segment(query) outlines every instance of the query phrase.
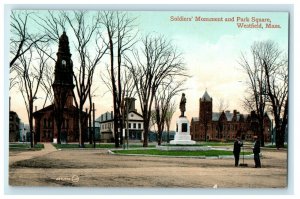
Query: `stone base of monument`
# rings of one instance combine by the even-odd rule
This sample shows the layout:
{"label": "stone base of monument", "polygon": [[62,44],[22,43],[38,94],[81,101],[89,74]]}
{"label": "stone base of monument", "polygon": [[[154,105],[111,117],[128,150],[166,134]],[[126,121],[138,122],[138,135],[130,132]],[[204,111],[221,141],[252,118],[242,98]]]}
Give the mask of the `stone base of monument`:
{"label": "stone base of monument", "polygon": [[175,139],[170,142],[171,145],[193,145],[197,143],[191,139],[190,131],[190,127],[188,119],[184,116],[182,116],[178,118],[176,122],[176,132],[174,138]]}

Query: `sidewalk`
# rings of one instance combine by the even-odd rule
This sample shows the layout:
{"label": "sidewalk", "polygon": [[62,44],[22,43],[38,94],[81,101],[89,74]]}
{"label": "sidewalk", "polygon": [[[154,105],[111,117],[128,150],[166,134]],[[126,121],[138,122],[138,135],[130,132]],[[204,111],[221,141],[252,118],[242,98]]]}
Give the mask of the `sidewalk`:
{"label": "sidewalk", "polygon": [[20,161],[37,157],[43,156],[50,153],[57,151],[57,149],[50,143],[42,143],[44,144],[44,148],[42,150],[38,151],[25,151],[20,153],[16,156],[9,156],[9,164],[11,164],[15,162]]}

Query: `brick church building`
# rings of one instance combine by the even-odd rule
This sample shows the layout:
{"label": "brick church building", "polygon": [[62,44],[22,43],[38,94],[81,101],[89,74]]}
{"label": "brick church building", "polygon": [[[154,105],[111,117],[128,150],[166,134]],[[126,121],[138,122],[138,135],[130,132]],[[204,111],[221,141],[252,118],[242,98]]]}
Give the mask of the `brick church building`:
{"label": "brick church building", "polygon": [[[55,66],[54,76],[55,78],[52,87],[54,94],[54,103],[42,109],[37,111],[33,114],[35,121],[35,141],[40,142],[53,142],[57,141],[58,137],[58,129],[56,123],[61,123],[61,129],[60,138],[61,142],[79,142],[79,118],[78,120],[79,111],[73,104],[74,100],[73,93],[74,86],[73,79],[73,64],[71,58],[71,53],[70,53],[68,37],[64,31],[59,40],[59,46],[57,54],[57,60]],[[86,137],[87,127],[87,114],[84,112],[82,112],[84,122],[82,127],[83,131],[84,137]],[[61,118],[59,120],[56,118]]]}
{"label": "brick church building", "polygon": [[[191,126],[190,128],[192,139],[196,141],[204,141],[206,136],[206,141],[220,141],[233,140],[237,137],[240,137],[246,140],[252,140],[253,136],[258,134],[257,128],[258,124],[257,115],[253,110],[250,114],[242,114],[235,110],[231,113],[230,111],[217,112],[213,112],[212,108],[213,106],[213,100],[205,90],[205,92],[201,99],[200,97],[199,117],[193,117],[191,121]],[[271,125],[269,117],[265,114],[263,127],[264,131],[264,140],[267,142],[271,141]]]}

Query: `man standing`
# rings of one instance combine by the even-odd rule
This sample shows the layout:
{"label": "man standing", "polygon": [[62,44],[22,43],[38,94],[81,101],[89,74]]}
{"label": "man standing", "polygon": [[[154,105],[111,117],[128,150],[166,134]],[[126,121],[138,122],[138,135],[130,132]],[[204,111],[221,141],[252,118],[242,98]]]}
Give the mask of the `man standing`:
{"label": "man standing", "polygon": [[233,152],[235,159],[235,167],[237,167],[239,162],[239,158],[242,145],[243,147],[243,141],[242,143],[239,137],[237,137],[234,143],[234,147]]}
{"label": "man standing", "polygon": [[255,136],[253,137],[255,142],[254,141],[253,152],[254,156],[255,168],[261,168],[260,155],[259,157],[260,151],[260,143],[257,136]]}

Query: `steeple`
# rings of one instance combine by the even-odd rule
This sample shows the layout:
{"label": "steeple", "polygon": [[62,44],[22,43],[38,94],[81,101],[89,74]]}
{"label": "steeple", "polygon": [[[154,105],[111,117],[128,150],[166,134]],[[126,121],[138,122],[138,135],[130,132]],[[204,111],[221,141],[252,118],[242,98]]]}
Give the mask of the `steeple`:
{"label": "steeple", "polygon": [[212,99],[207,92],[207,90],[206,90],[201,99],[203,100],[201,101],[212,101]]}
{"label": "steeple", "polygon": [[65,30],[61,36],[60,35],[59,42],[59,46],[58,53],[56,54],[62,53],[60,54],[65,54],[71,56],[69,46],[68,35],[67,37]]}
{"label": "steeple", "polygon": [[60,102],[69,106],[73,105],[73,102],[72,91],[74,87],[73,80],[73,63],[71,59],[71,55],[69,45],[69,41],[65,31],[64,31],[62,35],[60,36],[59,41],[59,45],[57,55],[57,60],[55,66],[54,76],[55,76],[54,82],[52,86],[53,87],[54,95],[56,96],[56,100],[63,100]]}

